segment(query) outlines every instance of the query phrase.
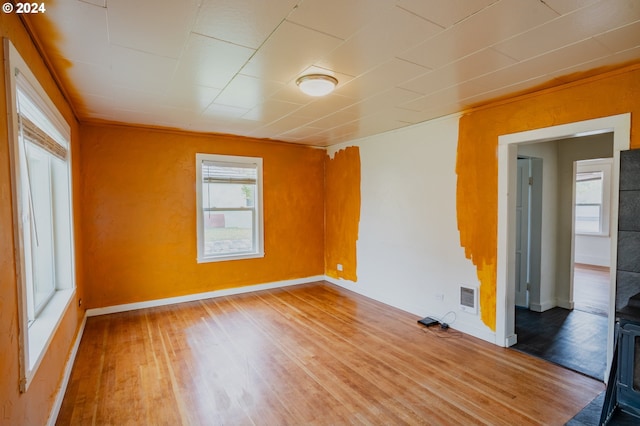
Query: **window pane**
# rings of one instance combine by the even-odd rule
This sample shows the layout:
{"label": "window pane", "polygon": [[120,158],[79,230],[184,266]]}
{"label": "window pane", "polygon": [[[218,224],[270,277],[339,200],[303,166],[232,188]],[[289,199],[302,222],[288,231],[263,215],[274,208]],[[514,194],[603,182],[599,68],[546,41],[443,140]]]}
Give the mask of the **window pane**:
{"label": "window pane", "polygon": [[240,184],[218,183],[203,183],[203,209],[214,208],[235,208],[252,207],[256,204],[254,202],[255,192],[255,184]]}
{"label": "window pane", "polygon": [[48,300],[55,290],[55,280],[52,209],[51,184],[51,173],[49,161],[49,155],[39,148],[28,144],[27,155],[29,182],[29,193],[31,208],[31,249],[34,307],[36,314]]}
{"label": "window pane", "polygon": [[575,232],[580,233],[597,233],[601,232],[601,205],[576,205],[575,216],[576,214],[575,223]]}
{"label": "window pane", "polygon": [[210,211],[204,212],[204,249],[205,255],[221,255],[243,253],[250,253],[255,251],[253,240],[253,227],[254,219],[253,211]]}
{"label": "window pane", "polygon": [[603,195],[603,172],[587,172],[585,173],[578,173],[576,176],[576,204],[601,204]]}

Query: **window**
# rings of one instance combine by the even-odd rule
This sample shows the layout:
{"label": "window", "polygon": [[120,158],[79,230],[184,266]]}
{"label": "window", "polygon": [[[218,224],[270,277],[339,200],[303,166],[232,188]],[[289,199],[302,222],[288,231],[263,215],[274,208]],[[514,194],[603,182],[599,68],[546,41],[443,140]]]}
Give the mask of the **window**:
{"label": "window", "polygon": [[8,128],[12,154],[11,159],[16,251],[16,268],[18,272],[18,286],[20,321],[20,359],[21,391],[26,390],[74,293],[75,283],[71,191],[70,129],[11,43],[7,41],[5,50],[10,71],[10,83],[7,97],[10,119]]}
{"label": "window", "polygon": [[197,241],[198,262],[206,262],[263,257],[262,179],[262,158],[227,156],[208,154],[196,154],[197,178]]}
{"label": "window", "polygon": [[578,161],[576,164],[575,187],[575,230],[576,234],[607,236],[609,235],[609,210],[611,159],[599,159],[597,160],[590,160]]}

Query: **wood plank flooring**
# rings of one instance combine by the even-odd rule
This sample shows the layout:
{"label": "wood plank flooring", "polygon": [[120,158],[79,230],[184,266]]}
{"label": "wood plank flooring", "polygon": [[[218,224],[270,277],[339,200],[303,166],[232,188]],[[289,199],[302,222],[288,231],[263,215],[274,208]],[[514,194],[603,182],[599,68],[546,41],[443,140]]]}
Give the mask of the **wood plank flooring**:
{"label": "wood plank flooring", "polygon": [[57,425],[323,425],[327,424],[530,425],[563,425],[605,388],[602,383],[522,353],[498,347],[455,331],[426,330],[416,323],[417,317],[323,282],[306,285],[89,318],[58,420]]}
{"label": "wood plank flooring", "polygon": [[609,272],[609,268],[592,265],[578,264],[574,264],[574,308],[583,311],[605,316],[609,315],[609,291],[611,286]]}

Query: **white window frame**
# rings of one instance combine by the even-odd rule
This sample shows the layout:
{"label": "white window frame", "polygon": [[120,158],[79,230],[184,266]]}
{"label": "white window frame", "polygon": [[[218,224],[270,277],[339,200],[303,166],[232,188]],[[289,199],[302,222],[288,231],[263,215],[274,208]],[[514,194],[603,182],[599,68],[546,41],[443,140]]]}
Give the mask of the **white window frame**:
{"label": "white window frame", "polygon": [[[196,153],[196,201],[197,223],[197,262],[201,263],[225,261],[258,258],[264,257],[264,227],[263,204],[263,175],[262,171],[263,163],[262,158],[201,153]],[[255,251],[244,253],[217,255],[206,255],[204,244],[204,217],[202,185],[203,179],[202,173],[203,167],[203,162],[207,162],[228,163],[231,168],[235,164],[251,164],[256,165],[257,177],[254,211],[255,215],[253,224],[254,228],[253,239]]]}
{"label": "white window frame", "polygon": [[[71,302],[75,295],[75,255],[73,229],[72,175],[70,141],[70,127],[53,103],[9,39],[4,39],[6,85],[7,89],[8,135],[10,151],[11,180],[13,205],[15,260],[18,302],[19,328],[19,357],[20,389],[22,393],[27,391]],[[30,307],[31,287],[33,286],[30,269],[30,243],[28,239],[29,232],[26,228],[30,225],[29,212],[24,209],[28,192],[24,184],[26,169],[25,148],[27,144],[22,144],[19,135],[17,89],[26,94],[35,106],[34,111],[48,121],[45,131],[66,146],[66,167],[56,168],[67,175],[67,185],[63,186],[67,205],[61,211],[57,206],[52,206],[56,231],[64,230],[65,238],[54,240],[54,251],[62,250],[66,252],[62,263],[57,256],[54,263],[57,268],[53,294],[42,308],[35,312]]]}
{"label": "white window frame", "polygon": [[601,228],[600,232],[579,232],[576,230],[576,235],[607,237],[610,235],[611,186],[611,174],[613,159],[611,158],[595,159],[577,161],[575,165],[574,182],[574,198],[573,202],[574,218],[574,228],[575,226],[576,197],[575,193],[577,173],[590,172],[602,172],[602,195]]}

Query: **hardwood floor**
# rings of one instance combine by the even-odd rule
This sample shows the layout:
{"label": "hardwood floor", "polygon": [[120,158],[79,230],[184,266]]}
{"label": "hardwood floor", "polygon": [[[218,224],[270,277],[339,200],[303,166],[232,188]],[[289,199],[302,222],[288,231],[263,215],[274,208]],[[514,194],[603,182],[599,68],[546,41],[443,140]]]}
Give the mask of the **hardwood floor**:
{"label": "hardwood floor", "polygon": [[280,289],[89,318],[58,419],[57,425],[170,425],[257,424],[261,425],[348,424],[562,425],[569,420],[605,388],[602,383],[514,350],[503,349],[453,330],[425,329],[416,323],[417,317],[323,282]]}
{"label": "hardwood floor", "polygon": [[605,316],[609,315],[609,290],[611,286],[609,272],[609,268],[592,265],[578,264],[574,264],[574,308],[583,311]]}

